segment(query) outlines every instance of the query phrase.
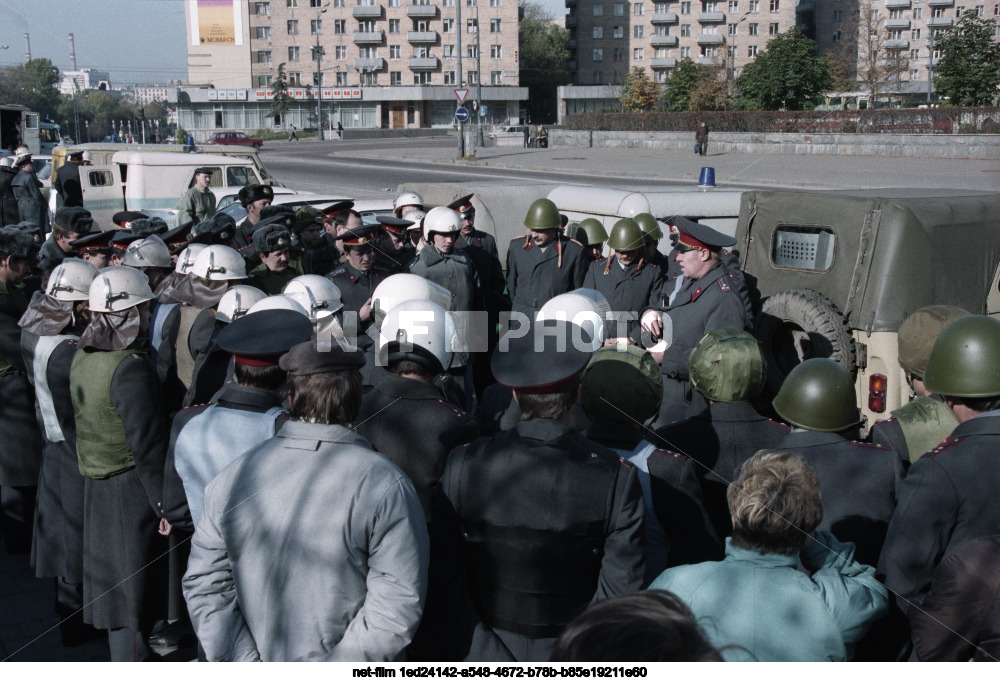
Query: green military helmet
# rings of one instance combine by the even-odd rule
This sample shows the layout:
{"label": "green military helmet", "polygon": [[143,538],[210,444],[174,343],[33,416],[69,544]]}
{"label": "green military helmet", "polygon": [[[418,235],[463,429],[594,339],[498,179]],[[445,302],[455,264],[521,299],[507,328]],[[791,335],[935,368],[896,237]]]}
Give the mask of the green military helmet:
{"label": "green military helmet", "polygon": [[585,246],[597,246],[601,245],[608,239],[608,235],[604,227],[600,221],[594,218],[586,218],[578,224],[575,239]]}
{"label": "green military helmet", "polygon": [[793,368],[784,381],[772,404],[778,415],[786,422],[794,426],[820,432],[839,432],[857,424],[860,420],[855,398],[854,388],[849,372],[834,360],[825,358],[811,358]]}
{"label": "green military helmet", "polygon": [[897,335],[899,364],[907,373],[921,380],[927,367],[932,350],[942,331],[952,322],[971,313],[959,307],[948,305],[935,305],[921,308],[905,319],[901,325]]}
{"label": "green military helmet", "polygon": [[615,344],[600,348],[594,353],[582,375],[581,390],[581,406],[591,419],[630,423],[643,423],[658,414],[663,395],[663,381],[660,367],[649,353],[643,349],[633,345]]}
{"label": "green military helmet", "polygon": [[616,251],[627,252],[642,248],[645,244],[642,232],[639,226],[633,219],[627,218],[622,218],[615,223],[608,238],[608,247]]}
{"label": "green military helmet", "polygon": [[562,225],[560,213],[554,202],[546,198],[542,198],[534,201],[528,209],[524,224],[528,228],[534,230],[539,230],[558,229]]}
{"label": "green military helmet", "polygon": [[924,384],[929,391],[941,395],[965,398],[978,398],[1000,396],[1000,320],[982,315],[970,315],[951,322],[941,333],[931,353],[924,375]]}
{"label": "green military helmet", "polygon": [[655,217],[648,213],[639,213],[632,218],[639,226],[646,239],[653,241],[658,241],[663,238],[663,234]]}
{"label": "green military helmet", "polygon": [[766,364],[757,340],[751,333],[734,329],[717,329],[706,334],[689,357],[689,371],[691,386],[707,399],[716,402],[751,401],[759,395],[766,382]]}

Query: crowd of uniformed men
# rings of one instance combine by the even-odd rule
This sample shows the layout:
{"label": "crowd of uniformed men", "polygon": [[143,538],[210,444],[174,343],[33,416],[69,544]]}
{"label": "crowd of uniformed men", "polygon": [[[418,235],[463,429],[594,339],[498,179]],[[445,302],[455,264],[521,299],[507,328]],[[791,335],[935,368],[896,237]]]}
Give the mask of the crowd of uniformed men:
{"label": "crowd of uniformed men", "polygon": [[[494,237],[476,229],[471,195],[428,210],[414,191],[397,195],[393,215],[367,226],[349,201],[324,208],[271,206],[272,188],[254,184],[239,191],[247,219],[240,225],[216,210],[206,168],[182,200],[179,228],[137,213],[118,213],[110,230],[77,205],[58,209],[50,231],[28,220],[0,229],[0,489],[6,550],[30,553],[37,577],[55,579],[63,642],[69,646],[107,632],[112,660],[157,659],[150,646],[172,645],[193,626],[202,660],[337,660],[758,659],[762,660],[993,659],[1000,639],[996,445],[1000,429],[1000,321],[944,306],[913,311],[900,330],[900,358],[915,400],[872,429],[872,443],[861,443],[852,378],[832,359],[810,359],[792,370],[770,405],[762,400],[766,369],[754,336],[751,298],[725,235],[685,217],[621,219],[607,233],[596,219],[571,226],[547,198],[533,202],[502,267]],[[657,247],[667,234],[673,248],[669,260]],[[640,596],[651,585],[675,596]]]}

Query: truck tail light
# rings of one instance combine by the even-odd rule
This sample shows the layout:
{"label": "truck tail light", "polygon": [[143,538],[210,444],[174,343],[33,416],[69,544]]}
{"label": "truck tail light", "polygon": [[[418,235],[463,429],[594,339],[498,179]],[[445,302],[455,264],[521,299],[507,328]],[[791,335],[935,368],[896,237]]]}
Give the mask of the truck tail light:
{"label": "truck tail light", "polygon": [[872,412],[879,413],[884,413],[886,409],[886,402],[887,380],[886,376],[881,374],[872,374],[869,379],[869,386],[868,407]]}

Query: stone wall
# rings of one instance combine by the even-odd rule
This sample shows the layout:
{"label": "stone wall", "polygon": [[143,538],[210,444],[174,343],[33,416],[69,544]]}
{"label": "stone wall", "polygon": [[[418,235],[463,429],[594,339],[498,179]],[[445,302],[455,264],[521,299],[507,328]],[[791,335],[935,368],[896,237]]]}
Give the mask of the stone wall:
{"label": "stone wall", "polygon": [[[796,154],[867,155],[881,156],[1000,160],[1000,135],[976,135],[944,134],[934,135],[876,134],[720,133],[712,132],[709,137],[710,153],[723,152]],[[554,147],[611,147],[673,150],[690,152],[694,144],[694,134],[690,132],[651,132],[585,131],[550,129],[550,145]]]}

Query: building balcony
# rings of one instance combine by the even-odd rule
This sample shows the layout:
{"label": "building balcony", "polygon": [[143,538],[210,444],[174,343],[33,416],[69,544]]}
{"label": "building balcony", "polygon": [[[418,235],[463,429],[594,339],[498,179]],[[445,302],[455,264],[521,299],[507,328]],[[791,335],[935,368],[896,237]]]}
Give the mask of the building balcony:
{"label": "building balcony", "polygon": [[652,24],[666,24],[677,23],[679,19],[677,12],[654,12],[650,19]]}
{"label": "building balcony", "polygon": [[883,45],[887,50],[908,49],[909,47],[910,41],[906,39],[888,39],[884,41]]}
{"label": "building balcony", "polygon": [[667,69],[676,67],[677,61],[675,58],[653,58],[649,60],[651,69]]}
{"label": "building balcony", "polygon": [[382,15],[382,7],[378,5],[357,5],[352,8],[352,16],[355,18],[370,18],[379,19]]}
{"label": "building balcony", "polygon": [[815,3],[811,0],[807,1],[801,2],[795,7],[796,13],[804,13],[813,12],[815,8]]}
{"label": "building balcony", "polygon": [[566,27],[576,26],[578,23],[578,17],[569,13],[565,18],[565,23]]}
{"label": "building balcony", "polygon": [[928,27],[949,27],[953,25],[954,19],[950,17],[931,17],[927,19],[927,23]]}
{"label": "building balcony", "polygon": [[382,58],[354,58],[354,66],[357,71],[377,71],[385,69],[385,60]]}
{"label": "building balcony", "polygon": [[950,7],[955,5],[954,0],[928,0],[928,5],[936,7]]}
{"label": "building balcony", "polygon": [[568,49],[573,49],[577,47],[577,40],[575,39],[569,39],[566,44]]}
{"label": "building balcony", "polygon": [[886,0],[886,8],[909,8],[911,4],[911,0]]}
{"label": "building balcony", "polygon": [[353,34],[353,41],[358,44],[382,44],[384,37],[383,31],[355,31]]}
{"label": "building balcony", "polygon": [[678,44],[678,37],[671,35],[654,35],[650,37],[650,44],[654,47],[676,47]]}
{"label": "building balcony", "polygon": [[437,16],[438,8],[434,5],[409,5],[406,9],[407,16],[413,18],[434,18]]}
{"label": "building balcony", "polygon": [[910,20],[903,18],[901,19],[885,19],[885,28],[890,29],[910,29]]}
{"label": "building balcony", "polygon": [[408,59],[409,68],[412,70],[434,70],[440,67],[440,60],[436,57],[413,57]]}
{"label": "building balcony", "polygon": [[697,45],[707,45],[714,46],[723,44],[725,40],[725,36],[718,34],[699,34],[697,37]]}
{"label": "building balcony", "polygon": [[721,12],[699,12],[697,16],[699,23],[706,24],[717,23],[721,23],[725,22],[725,13]]}
{"label": "building balcony", "polygon": [[407,39],[409,43],[436,43],[438,39],[438,33],[435,31],[407,31]]}
{"label": "building balcony", "polygon": [[698,65],[715,66],[723,66],[723,57],[719,56],[714,57],[697,57],[696,62]]}

